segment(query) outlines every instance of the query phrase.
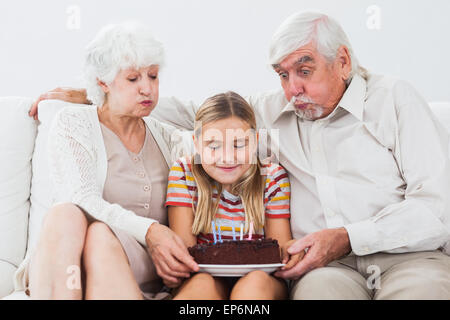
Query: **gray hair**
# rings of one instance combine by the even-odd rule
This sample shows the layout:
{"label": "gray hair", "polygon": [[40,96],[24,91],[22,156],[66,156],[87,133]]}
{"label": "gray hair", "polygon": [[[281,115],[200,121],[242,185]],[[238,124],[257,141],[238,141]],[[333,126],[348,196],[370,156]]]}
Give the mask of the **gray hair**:
{"label": "gray hair", "polygon": [[279,27],[271,39],[269,51],[269,63],[272,65],[280,64],[284,59],[299,48],[312,42],[316,44],[316,49],[330,62],[335,60],[339,47],[343,45],[347,47],[350,55],[352,66],[349,82],[355,73],[367,78],[367,71],[359,65],[359,63],[353,52],[352,47],[346,34],[338,22],[325,14],[313,12],[298,12],[287,18]]}
{"label": "gray hair", "polygon": [[120,24],[108,25],[102,28],[86,48],[86,52],[84,68],[84,77],[87,93],[87,98],[94,104],[98,106],[102,106],[105,100],[105,94],[97,82],[100,81],[110,84],[115,78],[120,70],[126,69],[132,67],[137,69],[153,65],[157,65],[162,66],[164,58],[164,50],[162,44],[153,37],[149,29],[144,25],[138,22],[129,21]]}

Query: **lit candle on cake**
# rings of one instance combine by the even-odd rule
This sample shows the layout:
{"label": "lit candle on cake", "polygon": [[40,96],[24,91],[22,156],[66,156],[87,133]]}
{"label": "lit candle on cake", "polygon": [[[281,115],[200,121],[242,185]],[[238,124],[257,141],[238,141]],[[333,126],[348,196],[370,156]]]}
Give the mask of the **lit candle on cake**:
{"label": "lit candle on cake", "polygon": [[243,238],[243,231],[244,227],[243,223],[240,223],[240,239],[242,242]]}
{"label": "lit candle on cake", "polygon": [[233,241],[236,241],[236,237],[235,228],[234,222],[232,219],[232,227]]}
{"label": "lit candle on cake", "polygon": [[217,242],[216,230],[214,221],[212,221],[212,227],[214,242],[215,245]]}
{"label": "lit candle on cake", "polygon": [[221,224],[219,223],[217,223],[218,231],[219,238],[219,242],[221,243],[223,242],[221,232]]}
{"label": "lit candle on cake", "polygon": [[248,240],[252,240],[252,235],[254,230],[253,229],[253,223],[251,220],[249,230]]}

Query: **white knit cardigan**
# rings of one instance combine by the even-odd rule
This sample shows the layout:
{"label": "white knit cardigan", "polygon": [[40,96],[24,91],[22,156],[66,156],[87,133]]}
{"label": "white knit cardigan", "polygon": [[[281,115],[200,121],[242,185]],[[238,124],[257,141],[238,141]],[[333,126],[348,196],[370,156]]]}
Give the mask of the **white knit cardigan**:
{"label": "white knit cardigan", "polygon": [[[97,112],[97,107],[93,106],[85,107],[68,107],[60,111],[56,116],[49,133],[48,150],[50,173],[53,186],[54,203],[72,203],[77,205],[93,218],[103,222],[112,227],[122,229],[135,238],[142,244],[146,245],[145,238],[148,229],[155,220],[137,215],[133,212],[125,209],[117,204],[111,204],[103,199],[103,191],[107,173],[107,157],[103,138]],[[166,160],[166,164],[169,168],[173,161],[171,154],[175,147],[172,136],[176,129],[146,116],[145,121]]]}
{"label": "white knit cardigan", "polygon": [[[81,208],[94,219],[103,222],[109,226],[123,230],[132,236],[143,245],[146,246],[145,237],[148,229],[155,220],[139,216],[117,204],[112,204],[104,200],[102,196],[107,173],[107,158],[106,151],[96,106],[72,107],[65,108],[58,112],[53,121],[48,138],[48,150],[50,174],[53,187],[53,204],[62,203],[73,203]],[[170,166],[174,161],[192,150],[192,143],[186,138],[191,136],[183,132],[147,116],[144,120],[150,130],[166,161],[165,165]],[[27,255],[14,275],[15,290],[26,290],[28,286],[28,270],[31,253],[27,251]]]}

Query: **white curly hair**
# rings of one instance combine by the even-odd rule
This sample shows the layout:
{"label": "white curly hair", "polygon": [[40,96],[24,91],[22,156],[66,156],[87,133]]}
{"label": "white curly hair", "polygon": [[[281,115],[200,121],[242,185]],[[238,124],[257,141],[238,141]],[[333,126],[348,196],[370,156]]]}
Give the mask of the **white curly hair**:
{"label": "white curly hair", "polygon": [[353,75],[358,74],[365,78],[367,77],[367,70],[360,66],[358,60],[355,55],[349,40],[346,34],[338,22],[334,19],[326,14],[315,12],[297,12],[286,19],[279,27],[274,34],[271,40],[269,50],[269,62],[272,66],[280,64],[284,59],[299,48],[312,42],[316,44],[316,49],[330,62],[335,60],[339,48],[342,44],[347,47],[351,60],[352,66],[350,81]]}
{"label": "white curly hair", "polygon": [[162,66],[164,61],[164,49],[161,43],[154,38],[148,27],[141,23],[136,21],[130,21],[119,24],[113,24],[103,27],[89,44],[86,48],[85,62],[84,67],[84,78],[87,94],[87,98],[94,104],[100,107],[104,104],[105,98],[105,94],[97,82],[100,81],[109,84],[114,80],[120,70],[126,69],[132,67],[137,69],[153,65]]}

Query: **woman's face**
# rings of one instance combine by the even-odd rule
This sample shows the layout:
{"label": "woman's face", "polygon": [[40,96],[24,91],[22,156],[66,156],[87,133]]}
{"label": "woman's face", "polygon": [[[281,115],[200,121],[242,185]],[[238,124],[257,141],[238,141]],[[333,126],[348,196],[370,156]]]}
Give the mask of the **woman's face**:
{"label": "woman's face", "polygon": [[232,117],[225,119],[216,121],[203,125],[201,135],[195,138],[195,145],[197,150],[200,155],[202,166],[208,175],[215,180],[223,185],[226,190],[230,191],[232,186],[238,181],[256,160],[255,156],[257,148],[256,133],[246,122],[236,117]]}
{"label": "woman's face", "polygon": [[112,83],[108,85],[101,82],[100,85],[103,89],[106,95],[105,104],[114,112],[125,115],[136,117],[143,117],[148,116],[157,104],[159,96],[159,79],[158,77],[159,65],[153,65],[139,69],[131,68],[124,69],[119,71]]}

